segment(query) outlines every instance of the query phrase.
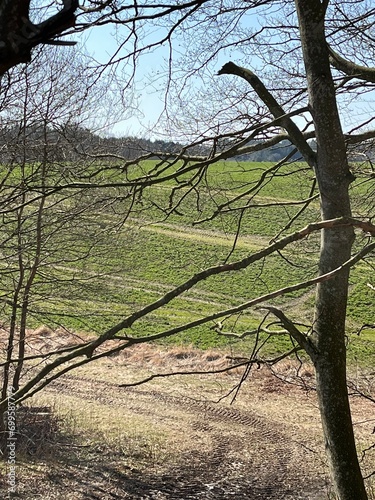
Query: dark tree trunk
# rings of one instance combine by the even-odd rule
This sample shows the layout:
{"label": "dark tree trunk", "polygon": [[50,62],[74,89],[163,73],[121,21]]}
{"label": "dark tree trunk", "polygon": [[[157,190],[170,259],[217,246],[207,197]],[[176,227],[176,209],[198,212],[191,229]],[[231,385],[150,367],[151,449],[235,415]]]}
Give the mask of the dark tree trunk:
{"label": "dark tree trunk", "polygon": [[[316,337],[317,356],[315,362],[318,396],[326,450],[336,491],[340,500],[364,500],[367,496],[357,457],[346,382],[345,322],[349,279],[349,271],[344,271],[331,280],[320,283],[317,288],[314,326]],[[348,164],[344,139],[337,108],[334,86],[329,63],[329,54],[324,31],[325,8],[328,2],[317,0],[295,0],[298,14],[303,53],[308,83],[309,103],[315,126],[317,146],[317,157],[316,174],[321,196],[321,213],[324,220],[351,215],[349,192],[349,185],[352,179]],[[323,230],[321,239],[320,270],[322,274],[337,268],[350,257],[354,236],[353,228],[345,228]]]}
{"label": "dark tree trunk", "polygon": [[32,49],[41,44],[54,42],[56,37],[75,24],[75,13],[78,8],[78,0],[64,0],[62,8],[56,14],[37,25],[33,24],[29,18],[30,0],[0,0],[0,75],[4,74],[8,69],[21,63],[28,63],[31,59],[31,53]]}

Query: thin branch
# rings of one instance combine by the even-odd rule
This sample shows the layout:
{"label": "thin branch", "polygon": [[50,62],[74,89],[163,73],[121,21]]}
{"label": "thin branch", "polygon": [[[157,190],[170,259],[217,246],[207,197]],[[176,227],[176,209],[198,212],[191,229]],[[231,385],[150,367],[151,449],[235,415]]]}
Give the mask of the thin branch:
{"label": "thin branch", "polygon": [[225,337],[241,339],[245,338],[248,336],[252,335],[256,335],[259,333],[265,333],[269,335],[270,337],[273,336],[285,335],[289,333],[286,329],[280,330],[273,330],[264,327],[251,330],[244,331],[243,333],[239,334],[238,334],[234,332],[227,332],[214,329],[215,332]]}
{"label": "thin branch", "polygon": [[139,381],[131,383],[120,384],[119,387],[129,387],[138,386],[148,382],[157,378],[164,378],[172,376],[185,375],[205,375],[214,374],[225,373],[240,367],[245,366],[249,364],[249,362],[253,363],[258,362],[255,360],[253,361],[248,361],[229,366],[224,368],[212,370],[195,371],[191,370],[185,371],[180,371],[154,374]]}
{"label": "thin branch", "polygon": [[[55,355],[59,355],[65,353],[70,352],[78,348],[79,347],[83,347],[87,346],[90,342],[86,342],[81,344],[67,347],[55,350],[56,351],[49,351],[48,353],[32,355],[23,357],[22,359],[23,361],[38,360],[42,360],[50,357]],[[0,367],[7,365],[5,364],[13,363],[17,363],[21,361],[19,358],[13,358],[8,361],[0,363]]]}
{"label": "thin branch", "polygon": [[215,211],[211,215],[206,218],[195,221],[192,223],[195,225],[212,220],[222,213],[231,212],[250,208],[255,208],[267,206],[281,205],[302,204],[309,200],[305,200],[294,202],[276,202],[264,204],[255,204],[251,205],[249,200],[244,206],[238,207],[230,207],[243,198],[252,194],[251,200],[257,194],[264,185],[265,181],[270,182],[267,178],[269,176],[271,180],[279,168],[284,164],[295,154],[296,150],[292,150],[289,154],[274,165],[263,171],[256,183],[249,189],[227,201],[219,205]]}
{"label": "thin branch", "polygon": [[292,225],[308,207],[313,200],[319,197],[319,194],[314,195],[315,188],[317,183],[316,178],[314,178],[312,184],[310,191],[309,197],[301,202],[303,205],[294,216],[290,218],[288,222],[278,233],[275,238],[277,238],[285,231],[289,229]]}
{"label": "thin branch", "polygon": [[347,385],[347,387],[353,391],[352,396],[357,395],[355,396],[360,396],[360,397],[365,399],[375,404],[375,398],[369,394],[364,392],[359,389],[357,385],[352,382],[349,381]]}
{"label": "thin branch", "polygon": [[305,350],[312,360],[313,362],[318,354],[317,350],[312,341],[296,327],[294,323],[279,309],[275,307],[269,306],[264,306],[260,309],[265,309],[269,311],[276,316],[284,327],[298,344],[301,348]]}
{"label": "thin branch", "polygon": [[[43,387],[60,375],[92,360],[108,355],[111,351],[94,355],[94,351],[107,340],[114,339],[118,333],[129,328],[137,321],[152,312],[164,306],[183,293],[189,290],[199,282],[216,275],[226,272],[241,270],[295,241],[302,239],[312,232],[317,230],[344,227],[349,225],[364,228],[373,235],[375,235],[375,226],[370,223],[350,218],[340,218],[308,225],[303,229],[294,233],[271,245],[261,251],[234,263],[215,266],[198,273],[184,283],[167,293],[159,299],[132,314],[97,338],[86,345],[82,346],[64,356],[59,357],[45,367],[23,387],[13,394],[14,400],[18,401],[29,397],[28,393],[44,379]],[[166,338],[186,330],[211,322],[229,315],[238,313],[282,295],[306,288],[330,279],[345,269],[353,266],[369,253],[375,250],[375,243],[368,245],[338,268],[310,280],[283,288],[231,308],[153,335],[135,338],[126,336],[121,338],[127,342],[116,348],[116,352],[132,345]],[[46,380],[47,375],[60,366],[71,361],[80,356],[86,356],[86,359],[70,365]]]}
{"label": "thin branch", "polygon": [[292,349],[283,354],[271,359],[250,359],[243,362],[220,369],[201,371],[190,370],[186,371],[180,371],[164,373],[157,373],[136,382],[121,384],[117,387],[132,387],[142,385],[148,382],[157,378],[164,378],[173,376],[186,375],[207,375],[224,373],[229,372],[238,368],[255,364],[260,365],[273,365],[286,358],[300,349],[299,347],[293,347]]}

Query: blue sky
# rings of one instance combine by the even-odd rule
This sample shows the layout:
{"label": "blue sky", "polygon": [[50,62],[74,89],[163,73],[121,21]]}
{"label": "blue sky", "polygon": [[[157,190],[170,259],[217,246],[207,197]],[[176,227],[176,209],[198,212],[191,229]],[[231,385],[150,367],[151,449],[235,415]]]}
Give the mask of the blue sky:
{"label": "blue sky", "polygon": [[[163,54],[166,54],[166,50],[159,50],[155,53],[142,57],[142,62],[138,67],[135,82],[135,87],[134,91],[135,101],[138,112],[130,112],[124,106],[124,119],[112,128],[112,133],[116,135],[123,135],[121,134],[141,136],[145,134],[148,130],[158,119],[163,109],[164,104],[162,90],[157,91],[155,87],[148,83],[149,76],[152,72],[156,73],[163,66]],[[81,37],[75,35],[73,38],[83,45],[88,53],[101,63],[106,63],[117,50],[118,44],[115,38],[113,27],[107,26],[97,27],[83,33]]]}
{"label": "blue sky", "polygon": [[[152,137],[152,132],[164,106],[164,94],[165,84],[162,80],[158,81],[158,74],[162,69],[168,56],[167,48],[162,48],[143,57],[137,71],[135,82],[135,106],[138,111],[130,111],[124,106],[124,119],[110,129],[109,133],[115,135],[130,135]],[[116,51],[118,43],[114,35],[114,28],[110,26],[94,27],[81,35],[74,35],[74,39],[84,46],[87,52],[100,62],[105,63]],[[350,110],[344,129],[349,130],[360,120],[362,121],[371,116],[371,109],[374,103],[374,92],[370,92],[359,104],[355,99],[346,109]],[[218,69],[222,66],[219,61],[217,65]]]}

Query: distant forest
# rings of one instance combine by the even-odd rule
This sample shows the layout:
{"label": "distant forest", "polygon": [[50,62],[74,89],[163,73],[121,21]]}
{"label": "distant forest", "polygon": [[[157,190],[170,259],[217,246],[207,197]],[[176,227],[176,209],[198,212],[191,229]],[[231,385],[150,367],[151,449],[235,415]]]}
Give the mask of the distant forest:
{"label": "distant forest", "polygon": [[[103,137],[79,126],[45,126],[37,124],[30,127],[4,127],[0,129],[0,162],[39,161],[48,153],[49,160],[56,161],[70,161],[87,156],[104,155],[111,155],[129,160],[154,153],[177,153],[184,149],[184,145],[173,141],[155,140],[133,137]],[[231,160],[244,161],[264,162],[279,161],[292,152],[295,148],[289,141],[285,140],[269,148],[231,158]],[[209,152],[208,146],[198,145],[189,148],[189,154],[206,156]],[[293,161],[301,158],[298,152],[292,156]],[[311,140],[310,144],[315,150],[315,141]],[[354,160],[364,158],[350,158]]]}

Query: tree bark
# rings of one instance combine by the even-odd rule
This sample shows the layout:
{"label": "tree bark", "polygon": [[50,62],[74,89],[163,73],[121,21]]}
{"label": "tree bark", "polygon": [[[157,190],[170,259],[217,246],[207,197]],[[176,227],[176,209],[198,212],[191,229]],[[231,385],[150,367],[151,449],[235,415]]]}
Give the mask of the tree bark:
{"label": "tree bark", "polygon": [[[317,351],[315,363],[318,397],[327,455],[336,492],[340,500],[366,500],[367,496],[357,457],[346,382],[346,364],[345,325],[349,278],[349,271],[344,271],[332,279],[317,285],[314,325]],[[295,0],[299,21],[300,33],[308,86],[309,104],[315,127],[317,147],[316,175],[320,191],[322,220],[351,215],[349,185],[353,178],[349,170],[343,133],[338,112],[334,86],[329,63],[329,51],[326,40],[324,26],[325,12],[328,2],[317,0]],[[326,273],[337,267],[350,258],[354,235],[353,229],[349,227],[322,231],[320,258],[320,274]]]}
{"label": "tree bark", "polygon": [[31,50],[40,44],[55,43],[55,37],[60,35],[66,30],[74,25],[76,20],[75,13],[78,8],[78,0],[63,0],[63,6],[57,13],[39,24],[34,24],[30,21],[29,16],[30,0],[0,0],[0,76],[15,65],[22,63],[28,63],[31,59]]}

